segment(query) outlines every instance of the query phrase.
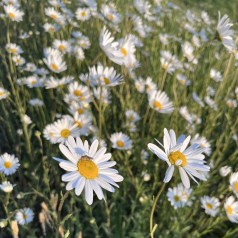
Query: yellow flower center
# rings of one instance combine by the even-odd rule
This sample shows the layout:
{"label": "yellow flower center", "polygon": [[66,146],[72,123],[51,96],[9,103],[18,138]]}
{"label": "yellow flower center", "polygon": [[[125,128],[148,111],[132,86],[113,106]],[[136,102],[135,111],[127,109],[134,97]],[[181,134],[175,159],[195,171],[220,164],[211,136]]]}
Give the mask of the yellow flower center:
{"label": "yellow flower center", "polygon": [[108,78],[104,77],[104,82],[106,85],[110,84],[110,80]]}
{"label": "yellow flower center", "polygon": [[62,138],[67,138],[70,134],[70,130],[66,129],[61,130],[61,134],[60,132]]}
{"label": "yellow flower center", "polygon": [[50,132],[49,135],[51,138],[54,137],[54,133],[52,132]]}
{"label": "yellow flower center", "polygon": [[162,110],[162,108],[163,108],[161,103],[157,101],[154,101],[153,106],[153,107],[157,109]]}
{"label": "yellow flower center", "polygon": [[177,195],[175,195],[174,198],[175,201],[178,202],[180,201],[180,197]]}
{"label": "yellow flower center", "polygon": [[59,67],[54,63],[53,63],[50,65],[52,69],[56,71],[57,70],[59,70]]}
{"label": "yellow flower center", "polygon": [[87,179],[95,179],[98,175],[98,168],[97,166],[90,157],[86,156],[82,156],[80,160],[78,161],[77,165],[79,173]]}
{"label": "yellow flower center", "polygon": [[52,14],[49,16],[53,19],[56,19],[57,17],[57,15],[56,14]]}
{"label": "yellow flower center", "polygon": [[4,93],[0,91],[0,97],[4,95]]}
{"label": "yellow flower center", "polygon": [[82,128],[83,127],[83,123],[82,123],[79,121],[75,121],[75,125],[76,123],[78,128]]}
{"label": "yellow flower center", "polygon": [[79,97],[82,96],[82,92],[79,90],[74,90],[74,95]]}
{"label": "yellow flower center", "polygon": [[206,206],[208,209],[212,209],[213,207],[211,203],[207,203]]}
{"label": "yellow flower center", "polygon": [[86,14],[83,10],[81,13],[82,18],[83,17],[87,16],[86,15]]}
{"label": "yellow flower center", "polygon": [[23,218],[25,221],[28,217],[24,212],[23,214]]}
{"label": "yellow flower center", "polygon": [[233,208],[231,206],[227,206],[226,211],[228,215],[232,215],[233,213]]}
{"label": "yellow flower center", "polygon": [[58,50],[64,51],[65,50],[65,46],[64,45],[60,45],[58,48],[60,49]]}
{"label": "yellow flower center", "polygon": [[77,109],[77,111],[80,115],[84,113],[84,110],[82,108],[78,108],[80,109]]}
{"label": "yellow flower center", "polygon": [[238,182],[235,182],[234,184],[234,188],[237,194],[238,192]]}
{"label": "yellow flower center", "polygon": [[109,20],[113,21],[114,17],[112,14],[108,14],[107,17]]}
{"label": "yellow flower center", "polygon": [[31,83],[33,85],[37,84],[36,83],[36,80],[32,80]]}
{"label": "yellow flower center", "polygon": [[12,167],[12,163],[10,161],[6,161],[4,164],[4,167],[7,168],[11,168]]}
{"label": "yellow flower center", "polygon": [[15,14],[11,12],[9,13],[8,14],[11,19],[15,19]]}
{"label": "yellow flower center", "polygon": [[10,51],[9,52],[14,54],[17,53],[17,49],[13,48],[8,50]]}
{"label": "yellow flower center", "polygon": [[125,48],[121,48],[121,53],[125,56],[127,56],[127,50]]}
{"label": "yellow flower center", "polygon": [[116,142],[117,146],[120,147],[124,147],[124,145],[125,145],[123,141],[120,140]]}
{"label": "yellow flower center", "polygon": [[178,160],[180,160],[183,162],[179,165],[182,166],[186,166],[187,162],[186,156],[182,153],[180,151],[176,151],[174,152],[170,152],[170,155],[169,153],[168,158],[171,164],[174,165],[175,165]]}

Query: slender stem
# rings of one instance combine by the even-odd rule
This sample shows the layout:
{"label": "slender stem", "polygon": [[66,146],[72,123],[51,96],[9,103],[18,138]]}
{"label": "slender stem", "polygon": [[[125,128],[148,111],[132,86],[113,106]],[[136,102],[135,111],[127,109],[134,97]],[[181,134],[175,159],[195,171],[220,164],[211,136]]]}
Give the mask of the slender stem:
{"label": "slender stem", "polygon": [[161,87],[160,86],[162,92],[163,90],[165,81],[167,74],[167,68],[164,72],[162,80]]}
{"label": "slender stem", "polygon": [[[155,225],[153,225],[153,220],[155,208],[158,200],[164,189],[166,185],[166,184],[165,182],[159,191],[154,201],[153,206],[151,211],[150,220],[150,234],[151,238],[155,237],[154,236],[154,233],[157,226],[157,224]],[[155,226],[155,230],[154,228]]]}
{"label": "slender stem", "polygon": [[100,91],[99,106],[99,141],[101,139],[102,129],[102,86],[100,86]]}
{"label": "slender stem", "polygon": [[54,237],[58,238],[59,236],[59,231],[61,220],[61,211],[65,200],[68,196],[70,192],[71,191],[67,191],[62,198],[58,208],[57,215],[57,225],[56,236]]}

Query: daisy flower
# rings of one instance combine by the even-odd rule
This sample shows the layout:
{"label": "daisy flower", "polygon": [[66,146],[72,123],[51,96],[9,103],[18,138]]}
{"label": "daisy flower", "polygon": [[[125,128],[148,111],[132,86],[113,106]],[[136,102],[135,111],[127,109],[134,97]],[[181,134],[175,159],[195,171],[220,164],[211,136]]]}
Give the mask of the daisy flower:
{"label": "daisy flower", "polygon": [[52,19],[58,23],[62,24],[60,23],[64,22],[64,18],[61,13],[60,13],[57,11],[52,7],[49,7],[45,9],[45,12],[46,16],[50,17]]}
{"label": "daisy flower", "polygon": [[219,210],[220,203],[218,199],[214,197],[204,196],[202,197],[201,198],[202,208],[206,209],[205,210],[205,213],[213,217],[214,217],[218,214]]}
{"label": "daisy flower", "polygon": [[88,87],[83,85],[81,85],[77,82],[73,82],[69,84],[68,88],[70,97],[75,100],[77,101],[80,100],[82,102],[90,102],[91,100],[91,93]]}
{"label": "daisy flower", "polygon": [[174,109],[173,104],[174,103],[170,102],[168,97],[166,93],[161,91],[154,91],[149,94],[148,96],[149,104],[151,108],[161,113],[172,113]]}
{"label": "daisy flower", "polygon": [[1,185],[0,183],[0,189],[5,192],[8,193],[12,191],[14,186],[16,185],[12,185],[9,181],[4,181],[4,183],[3,181]]}
{"label": "daisy flower", "polygon": [[234,31],[231,29],[230,29],[233,25],[230,21],[230,17],[229,19],[228,15],[225,15],[221,18],[220,12],[218,12],[219,16],[217,27],[216,29],[217,39],[222,42],[223,45],[230,51],[236,49],[236,45],[234,39],[233,41]]}
{"label": "daisy flower", "polygon": [[197,134],[191,139],[191,143],[193,144],[197,144],[201,146],[200,147],[204,148],[204,152],[208,157],[211,153],[211,145],[207,140],[205,137],[201,136],[198,134]]}
{"label": "daisy flower", "polygon": [[5,47],[8,53],[10,53],[16,55],[23,53],[23,51],[21,47],[13,43],[9,43],[5,45],[7,46]]}
{"label": "daisy flower", "polygon": [[77,19],[77,20],[84,21],[88,20],[91,16],[91,13],[89,8],[78,8],[76,11],[75,15]]}
{"label": "daisy flower", "polygon": [[113,145],[111,146],[114,148],[121,150],[128,150],[132,148],[132,140],[125,134],[121,132],[117,133],[115,133],[111,135],[110,140]]}
{"label": "daisy flower", "polygon": [[53,158],[58,161],[60,167],[68,172],[62,176],[62,181],[67,182],[66,190],[70,190],[75,189],[75,193],[78,197],[84,189],[84,192],[86,201],[90,206],[93,202],[93,193],[95,192],[99,200],[105,199],[102,189],[103,188],[110,192],[114,192],[116,190],[112,186],[118,187],[117,182],[121,182],[123,179],[123,177],[119,175],[117,170],[111,168],[117,163],[114,161],[109,161],[111,157],[111,153],[105,153],[107,148],[103,147],[98,150],[98,146],[99,144],[98,139],[94,141],[90,147],[87,140],[83,142],[78,136],[74,141],[73,137],[69,137],[66,141],[65,145],[61,144],[59,147],[61,151],[65,156],[69,160],[65,160],[56,158]]}
{"label": "daisy flower", "polygon": [[115,6],[110,5],[110,6],[107,4],[103,4],[101,7],[101,11],[103,15],[106,19],[114,24],[119,24],[121,21],[121,16],[116,10]]}
{"label": "daisy flower", "polygon": [[129,122],[131,122],[136,123],[139,119],[140,121],[140,117],[135,111],[131,110],[127,110],[125,114],[128,121]]}
{"label": "daisy flower", "polygon": [[228,218],[231,222],[238,223],[238,201],[235,201],[235,198],[232,196],[231,196],[227,198],[224,204],[224,207]]}
{"label": "daisy flower", "polygon": [[16,214],[15,218],[17,222],[21,225],[24,225],[29,223],[32,222],[33,218],[34,218],[34,214],[32,210],[33,209],[27,208],[22,208],[24,209],[20,209]]}
{"label": "daisy flower", "polygon": [[50,70],[56,73],[60,73],[66,70],[67,68],[67,66],[63,59],[63,55],[57,50],[46,50],[45,53],[45,58],[43,60],[46,65],[47,65]]}
{"label": "daisy flower", "polygon": [[17,168],[20,166],[18,158],[17,158],[13,155],[7,154],[9,153],[4,153],[4,154],[0,156],[0,172],[1,172],[8,176],[9,175],[10,175],[16,172]]}
{"label": "daisy flower", "polygon": [[1,87],[0,88],[0,100],[4,99],[8,97],[10,93],[5,89]]}
{"label": "daisy flower", "polygon": [[238,197],[238,172],[234,173],[232,173],[230,177],[230,180],[229,180],[231,188],[232,188],[232,190],[237,197]]}
{"label": "daisy flower", "polygon": [[61,40],[55,39],[53,42],[53,47],[63,53],[70,51],[70,44],[69,42],[65,40]]}
{"label": "daisy flower", "polygon": [[4,6],[4,10],[10,20],[13,21],[19,22],[23,20],[22,18],[23,18],[24,13],[25,12],[21,11],[12,5],[6,5],[8,6]]}
{"label": "daisy flower", "polygon": [[187,148],[190,140],[191,136],[186,137],[182,134],[177,140],[174,130],[170,130],[170,133],[165,127],[164,132],[164,136],[163,140],[165,145],[162,145],[159,141],[155,140],[163,147],[164,151],[154,144],[150,143],[148,144],[148,148],[156,155],[161,159],[165,161],[169,166],[165,174],[164,183],[168,183],[171,179],[173,175],[175,167],[178,167],[181,179],[185,187],[188,188],[190,187],[190,183],[189,176],[197,183],[198,183],[195,177],[199,179],[204,181],[206,180],[205,173],[209,171],[210,167],[206,165],[204,160],[205,156],[203,155],[204,149],[199,147],[199,145],[195,144]]}
{"label": "daisy flower", "polygon": [[226,177],[228,174],[232,172],[232,168],[229,166],[224,166],[220,168],[219,171],[219,172],[222,177]]}
{"label": "daisy flower", "polygon": [[74,122],[79,130],[79,134],[80,136],[83,135],[88,135],[90,126],[91,126],[92,122],[92,118],[88,115],[79,114],[77,111],[74,115],[74,119],[73,117]]}

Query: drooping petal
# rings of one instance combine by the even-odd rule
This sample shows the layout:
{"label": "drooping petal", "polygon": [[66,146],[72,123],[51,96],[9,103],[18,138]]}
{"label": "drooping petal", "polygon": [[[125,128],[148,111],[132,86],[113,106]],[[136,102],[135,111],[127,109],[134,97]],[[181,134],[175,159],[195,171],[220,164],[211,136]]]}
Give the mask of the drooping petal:
{"label": "drooping petal", "polygon": [[93,190],[89,182],[89,180],[86,180],[85,183],[85,198],[88,204],[91,205],[93,202]]}
{"label": "drooping petal", "polygon": [[85,184],[86,181],[84,177],[81,177],[77,182],[77,184],[75,186],[75,194],[78,196],[81,194],[84,188]]}
{"label": "drooping petal", "polygon": [[59,165],[60,167],[67,171],[77,171],[77,169],[78,169],[76,165],[69,161],[64,161],[66,162],[61,162]]}
{"label": "drooping petal", "polygon": [[183,185],[187,188],[190,188],[190,181],[188,176],[184,169],[180,166],[179,169],[179,171]]}
{"label": "drooping petal", "polygon": [[163,182],[166,183],[168,183],[171,179],[174,172],[174,166],[172,165],[173,166],[169,166],[166,172],[165,177]]}

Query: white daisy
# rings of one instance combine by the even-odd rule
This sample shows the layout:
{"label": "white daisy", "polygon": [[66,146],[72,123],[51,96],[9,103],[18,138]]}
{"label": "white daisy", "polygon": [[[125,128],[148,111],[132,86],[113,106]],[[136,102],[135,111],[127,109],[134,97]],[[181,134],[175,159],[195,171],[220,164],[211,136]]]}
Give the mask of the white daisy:
{"label": "white daisy", "polygon": [[206,165],[204,160],[205,156],[203,155],[204,149],[195,144],[187,148],[190,140],[191,136],[187,136],[186,140],[184,135],[181,135],[177,140],[174,130],[170,130],[170,133],[165,127],[164,132],[164,136],[163,140],[165,145],[162,145],[159,141],[155,140],[163,147],[164,151],[160,149],[157,145],[150,143],[148,144],[148,148],[161,159],[165,161],[169,166],[165,174],[164,183],[168,183],[171,179],[174,172],[175,167],[178,167],[182,182],[186,188],[190,188],[190,181],[188,175],[197,183],[198,183],[195,177],[201,180],[205,181],[206,179],[204,172],[210,171],[210,167]]}
{"label": "white daisy", "polygon": [[111,192],[115,192],[114,186],[118,187],[117,182],[121,182],[123,179],[123,177],[119,175],[117,170],[109,168],[117,163],[114,161],[108,161],[111,157],[110,153],[105,153],[107,148],[103,147],[98,150],[97,151],[99,143],[96,139],[90,147],[87,140],[83,143],[81,139],[78,137],[74,141],[73,137],[69,137],[66,141],[65,145],[61,144],[59,147],[61,151],[65,156],[69,160],[65,160],[54,158],[59,162],[59,166],[68,172],[62,176],[62,181],[67,182],[66,190],[70,190],[75,189],[75,193],[78,197],[82,192],[84,188],[85,198],[88,204],[91,205],[93,202],[93,193],[95,192],[99,200],[104,199],[104,195],[102,189],[103,188]]}
{"label": "white daisy", "polygon": [[24,13],[25,12],[21,11],[12,5],[6,5],[8,6],[4,6],[4,10],[6,14],[11,21],[14,21],[19,22],[23,20],[22,18],[23,18]]}
{"label": "white daisy", "polygon": [[214,217],[218,214],[219,210],[220,203],[218,199],[214,197],[204,196],[202,197],[201,198],[202,208],[206,209],[205,210],[205,213],[212,216],[213,217]]}
{"label": "white daisy", "polygon": [[230,51],[236,49],[236,45],[234,39],[233,41],[234,31],[231,29],[230,29],[233,25],[230,21],[230,17],[229,19],[228,15],[225,15],[221,18],[220,12],[218,12],[219,16],[218,22],[216,30],[217,30],[217,39],[222,42],[225,47]]}
{"label": "white daisy", "polygon": [[204,148],[204,152],[208,157],[211,153],[211,145],[207,140],[205,137],[201,136],[198,134],[197,134],[191,139],[191,143],[193,144],[197,144],[201,146],[200,147]]}
{"label": "white daisy", "polygon": [[174,109],[173,104],[174,103],[170,102],[168,97],[166,93],[161,91],[154,91],[150,93],[152,94],[147,95],[149,96],[148,97],[150,107],[157,111],[161,113],[172,113]]}
{"label": "white daisy", "polygon": [[7,52],[15,55],[19,55],[19,54],[23,53],[23,51],[21,47],[16,44],[12,43],[7,43],[5,49],[6,47]]}
{"label": "white daisy", "polygon": [[238,201],[235,201],[235,198],[232,196],[231,196],[227,198],[224,204],[224,207],[228,218],[231,222],[238,223]]}
{"label": "white daisy", "polygon": [[113,145],[111,146],[114,148],[121,150],[128,150],[132,148],[132,140],[125,134],[121,132],[117,133],[115,133],[111,135],[110,140]]}
{"label": "white daisy", "polygon": [[1,172],[8,176],[9,175],[10,175],[16,172],[17,169],[20,165],[18,158],[17,158],[13,155],[7,154],[9,153],[4,153],[4,154],[0,156],[0,172]]}
{"label": "white daisy", "polygon": [[7,193],[11,192],[13,189],[13,187],[16,185],[12,185],[9,181],[4,181],[4,183],[3,181],[1,185],[0,183],[0,189]]}
{"label": "white daisy", "polygon": [[10,93],[5,89],[1,87],[0,88],[0,100],[4,99],[8,97]]}
{"label": "white daisy", "polygon": [[79,130],[79,134],[80,136],[83,135],[88,135],[90,126],[91,126],[92,122],[92,118],[88,115],[83,114],[79,114],[77,111],[74,115],[74,116],[73,120]]}
{"label": "white daisy", "polygon": [[81,21],[85,21],[89,19],[90,19],[91,15],[90,9],[88,8],[78,8],[76,11],[75,15],[77,19]]}
{"label": "white daisy", "polygon": [[61,40],[55,39],[53,42],[53,47],[63,53],[71,51],[70,50],[70,44],[69,42],[65,40]]}
{"label": "white daisy", "polygon": [[238,172],[234,173],[232,173],[230,177],[230,180],[229,180],[231,188],[232,188],[232,190],[237,197],[238,197]]}
{"label": "white daisy", "polygon": [[226,177],[228,174],[232,172],[232,170],[230,166],[224,166],[220,168],[219,171],[219,172],[222,177]]}
{"label": "white daisy", "polygon": [[29,223],[32,222],[33,218],[34,218],[34,214],[32,210],[33,209],[27,208],[22,208],[24,209],[20,209],[16,214],[15,218],[17,222],[21,225],[24,225]]}

